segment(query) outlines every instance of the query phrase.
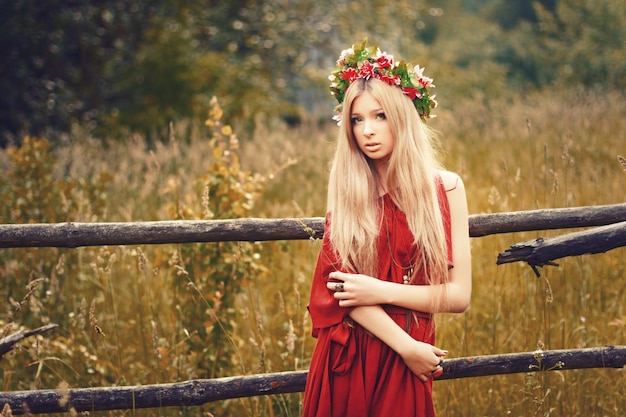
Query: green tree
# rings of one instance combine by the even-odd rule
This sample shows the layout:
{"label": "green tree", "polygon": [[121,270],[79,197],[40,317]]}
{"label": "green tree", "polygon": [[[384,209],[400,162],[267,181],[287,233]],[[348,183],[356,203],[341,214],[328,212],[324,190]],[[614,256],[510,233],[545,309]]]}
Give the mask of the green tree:
{"label": "green tree", "polygon": [[128,131],[141,132],[153,139],[166,137],[170,122],[184,120],[200,121],[212,95],[221,97],[225,115],[233,124],[253,127],[260,115],[296,122],[304,116],[326,117],[334,104],[327,92],[326,77],[341,49],[366,37],[388,51],[452,77],[447,85],[463,94],[489,86],[489,95],[501,88],[517,89],[528,84],[540,87],[557,82],[623,88],[625,75],[624,42],[624,1],[544,0],[533,2],[492,0],[417,2],[404,0],[380,1],[245,0],[203,2],[199,0],[140,0],[130,3],[120,0],[89,0],[82,2],[18,0],[0,4],[0,45],[8,58],[0,66],[0,146],[5,146],[25,133],[68,132],[78,123],[101,137],[125,137]]}
{"label": "green tree", "polygon": [[0,6],[0,45],[5,58],[0,66],[0,123],[0,146],[26,132],[38,136],[48,131],[68,131],[72,122],[78,122],[93,127],[100,117],[100,112],[110,104],[112,88],[118,77],[116,69],[130,64],[145,33],[145,27],[151,24],[158,11],[158,0],[141,0],[130,3],[120,0],[71,2],[55,1],[18,0],[10,2],[2,2]]}
{"label": "green tree", "polygon": [[[41,135],[48,131],[68,132],[76,122],[109,137],[124,130],[139,131],[157,137],[166,132],[170,122],[177,119],[200,118],[213,94],[222,97],[225,113],[231,120],[250,121],[259,113],[295,120],[325,98],[330,108],[330,100],[321,87],[339,49],[369,34],[390,42],[401,50],[413,44],[413,39],[423,36],[425,41],[432,41],[436,35],[433,14],[425,14],[426,5],[399,0],[390,4],[322,1],[242,0],[228,2],[189,0],[142,0],[130,3],[119,0],[90,0],[79,2],[17,0],[0,5],[0,45],[8,58],[0,68],[0,86],[5,93],[0,100],[0,132],[3,146],[25,133]],[[425,26],[426,16],[432,21]]]}
{"label": "green tree", "polygon": [[626,86],[626,0],[600,0],[592,2],[581,0],[561,0],[553,12],[538,5],[537,12],[539,17],[537,25],[538,39],[537,47],[530,50],[530,58],[541,64],[542,72],[547,75],[547,82],[560,82],[567,85],[579,84],[589,88],[597,88],[601,86],[623,90]]}
{"label": "green tree", "polygon": [[536,22],[538,17],[535,10],[535,5],[540,4],[548,10],[554,10],[557,0],[535,0],[531,1],[525,0],[491,0],[486,3],[480,14],[486,15],[487,19],[496,23],[506,30],[513,29],[523,22]]}

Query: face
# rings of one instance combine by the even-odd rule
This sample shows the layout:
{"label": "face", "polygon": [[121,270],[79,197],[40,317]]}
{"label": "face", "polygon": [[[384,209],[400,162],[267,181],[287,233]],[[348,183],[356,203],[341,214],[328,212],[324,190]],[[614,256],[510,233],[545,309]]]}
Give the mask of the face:
{"label": "face", "polygon": [[353,134],[361,151],[369,158],[374,161],[376,165],[383,164],[387,161],[393,150],[395,143],[395,137],[392,131],[383,109],[379,102],[368,92],[364,90],[353,102],[350,116],[350,120]]}

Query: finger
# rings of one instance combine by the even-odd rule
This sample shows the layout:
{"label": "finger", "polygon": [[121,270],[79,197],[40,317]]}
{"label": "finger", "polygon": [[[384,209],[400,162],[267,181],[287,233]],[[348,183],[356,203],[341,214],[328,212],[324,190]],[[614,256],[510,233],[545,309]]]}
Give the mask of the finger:
{"label": "finger", "polygon": [[339,299],[339,306],[342,307],[350,307],[355,305],[353,301],[349,299],[345,298],[341,299]]}
{"label": "finger", "polygon": [[343,299],[343,292],[334,292],[333,295],[333,297],[341,302]]}
{"label": "finger", "polygon": [[433,352],[436,356],[441,357],[443,357],[447,356],[449,352],[446,350],[440,349],[436,347],[433,347]]}
{"label": "finger", "polygon": [[346,274],[345,274],[340,271],[334,271],[329,274],[329,278],[339,280],[344,280],[345,275],[348,275]]}
{"label": "finger", "polygon": [[326,283],[326,285],[327,289],[332,290],[336,292],[339,292],[344,291],[344,282],[342,281],[330,281]]}
{"label": "finger", "polygon": [[436,369],[433,373],[433,378],[434,378],[438,377],[442,375],[444,371],[442,367],[438,366],[437,367]]}
{"label": "finger", "polygon": [[436,346],[432,346],[433,353],[434,353],[438,356],[444,356],[448,354],[448,351],[440,348]]}

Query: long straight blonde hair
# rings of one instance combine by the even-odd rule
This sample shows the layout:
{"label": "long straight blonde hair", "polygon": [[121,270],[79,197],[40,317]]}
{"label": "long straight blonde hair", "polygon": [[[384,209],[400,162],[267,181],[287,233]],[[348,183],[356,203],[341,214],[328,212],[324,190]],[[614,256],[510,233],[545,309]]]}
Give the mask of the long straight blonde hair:
{"label": "long straight blonde hair", "polygon": [[404,95],[400,89],[373,78],[354,81],[347,90],[343,104],[342,125],[339,131],[335,154],[331,167],[328,191],[328,207],[331,217],[330,239],[341,260],[344,269],[373,276],[377,275],[377,252],[375,242],[380,230],[379,179],[372,163],[359,148],[353,133],[351,121],[352,102],[366,90],[381,104],[395,138],[395,145],[389,160],[387,187],[391,199],[404,213],[418,249],[418,258],[413,266],[413,277],[425,273],[429,284],[438,284],[446,281],[448,274],[447,246],[441,211],[438,202],[436,180],[440,166],[437,156],[433,133],[421,120],[410,99]]}

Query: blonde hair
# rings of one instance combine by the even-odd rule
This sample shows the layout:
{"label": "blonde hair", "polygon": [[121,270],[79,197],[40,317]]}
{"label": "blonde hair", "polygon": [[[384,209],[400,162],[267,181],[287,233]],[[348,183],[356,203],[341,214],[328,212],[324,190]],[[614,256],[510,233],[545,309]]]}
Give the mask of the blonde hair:
{"label": "blonde hair", "polygon": [[404,212],[418,250],[418,257],[415,261],[413,277],[425,273],[428,284],[438,284],[447,281],[448,269],[447,244],[437,194],[436,178],[440,165],[437,158],[433,132],[422,122],[410,99],[404,95],[399,88],[388,85],[376,78],[356,80],[347,89],[343,105],[342,123],[331,168],[328,191],[328,209],[332,217],[330,239],[341,260],[344,269],[373,276],[377,275],[377,252],[375,242],[380,230],[378,179],[371,161],[360,150],[354,137],[350,120],[353,101],[366,90],[381,104],[396,141],[389,160],[387,186],[392,201]]}

